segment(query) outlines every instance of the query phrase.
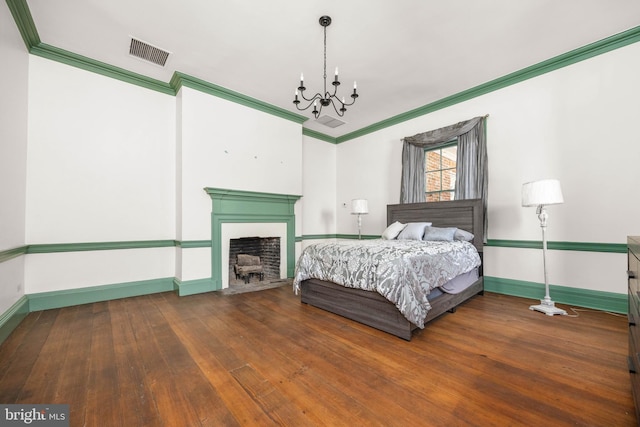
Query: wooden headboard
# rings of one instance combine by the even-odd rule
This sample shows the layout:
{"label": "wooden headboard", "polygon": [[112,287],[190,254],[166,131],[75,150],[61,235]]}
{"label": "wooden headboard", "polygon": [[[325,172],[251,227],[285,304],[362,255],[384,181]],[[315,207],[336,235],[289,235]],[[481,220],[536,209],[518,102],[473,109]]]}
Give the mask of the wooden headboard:
{"label": "wooden headboard", "polygon": [[473,244],[481,254],[483,250],[484,228],[484,218],[482,201],[479,199],[472,199],[468,200],[459,200],[439,202],[429,202],[405,204],[396,204],[387,206],[387,226],[396,221],[403,223],[414,222],[432,222],[432,226],[439,227],[456,227],[470,232],[474,234]]}

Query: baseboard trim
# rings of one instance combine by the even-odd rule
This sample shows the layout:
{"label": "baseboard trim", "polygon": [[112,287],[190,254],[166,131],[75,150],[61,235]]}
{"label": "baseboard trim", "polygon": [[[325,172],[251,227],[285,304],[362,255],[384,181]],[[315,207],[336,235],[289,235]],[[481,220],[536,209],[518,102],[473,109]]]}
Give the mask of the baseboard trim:
{"label": "baseboard trim", "polygon": [[173,277],[163,278],[139,281],[66,290],[37,293],[28,295],[29,303],[29,308],[30,312],[43,310],[104,301],[170,291],[174,291]]}
{"label": "baseboard trim", "polygon": [[[180,296],[193,295],[217,290],[214,282],[211,278],[185,281],[170,277],[149,280],[57,291],[37,293],[23,296],[6,311],[0,315],[0,343],[2,343],[30,312],[130,297],[163,292],[174,291]],[[550,293],[554,301],[558,303],[617,313],[626,314],[628,307],[627,295],[616,293],[550,285]],[[486,291],[532,299],[532,304],[544,296],[544,284],[533,282],[484,276],[484,286]]]}
{"label": "baseboard trim", "polygon": [[2,343],[30,312],[29,307],[29,301],[28,296],[24,295],[6,311],[0,315],[0,344]]}
{"label": "baseboard trim", "polygon": [[217,288],[213,280],[209,278],[207,279],[199,279],[195,280],[181,281],[177,279],[173,279],[174,287],[179,297],[214,291],[218,289]]}
{"label": "baseboard trim", "polygon": [[[628,298],[627,294],[623,294],[553,285],[549,285],[549,290],[552,300],[558,303],[616,313],[627,314],[628,308]],[[536,301],[544,297],[545,292],[544,288],[544,284],[540,283],[486,276],[484,278],[485,291],[533,299],[532,304],[537,303]]]}

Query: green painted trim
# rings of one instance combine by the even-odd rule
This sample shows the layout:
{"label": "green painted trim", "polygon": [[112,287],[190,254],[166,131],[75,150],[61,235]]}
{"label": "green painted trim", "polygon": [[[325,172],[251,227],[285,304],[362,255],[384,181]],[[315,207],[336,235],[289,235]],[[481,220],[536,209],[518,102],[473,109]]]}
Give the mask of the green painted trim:
{"label": "green painted trim", "polygon": [[203,189],[209,194],[211,198],[219,203],[219,208],[223,209],[225,213],[229,213],[231,208],[230,202],[250,203],[254,202],[259,203],[271,204],[271,206],[263,206],[265,209],[270,207],[273,209],[272,213],[284,213],[293,214],[293,204],[303,196],[299,195],[294,195],[275,193],[270,193],[249,191],[217,188],[207,187]]}
{"label": "green painted trim", "polygon": [[189,248],[210,248],[211,246],[211,240],[192,240],[190,241],[176,241],[176,246],[181,247],[186,249]]}
{"label": "green painted trim", "polygon": [[335,234],[310,234],[308,235],[303,235],[296,238],[300,240],[300,241],[309,240],[316,240],[333,239],[338,238],[337,236],[339,235]]}
{"label": "green painted trim", "polygon": [[242,105],[285,119],[301,124],[309,118],[303,116],[261,101],[220,86],[208,82],[176,71],[171,79],[170,84],[176,94],[184,86]]}
{"label": "green painted trim", "polygon": [[305,136],[311,137],[320,140],[328,142],[335,144],[337,144],[337,141],[335,137],[332,137],[327,135],[310,129],[304,128],[302,130],[302,134]]}
{"label": "green painted trim", "polygon": [[[341,239],[358,240],[358,235],[354,234],[341,234],[337,233],[335,234],[313,234],[303,235],[296,238],[300,241],[311,240]],[[382,237],[379,235],[362,235],[362,240],[379,239]]]}
{"label": "green painted trim", "polygon": [[[628,298],[627,294],[623,294],[567,287],[554,285],[549,285],[550,296],[557,303],[572,305],[611,312],[626,314],[628,310]],[[545,291],[545,287],[543,283],[530,282],[524,281],[500,278],[496,277],[484,276],[484,287],[486,291],[538,300],[544,297]],[[531,304],[537,304],[536,300]]]}
{"label": "green painted trim", "polygon": [[640,41],[640,26],[628,30],[544,61],[477,86],[404,113],[397,115],[336,138],[337,144],[366,135],[380,130],[451,106],[530,79],[593,57]]}
{"label": "green painted trim", "polygon": [[24,41],[28,51],[30,51],[32,47],[38,45],[41,41],[28,6],[26,0],[7,0],[6,2],[12,15],[18,29]]}
{"label": "green painted trim", "polygon": [[29,301],[28,296],[24,295],[6,311],[0,315],[0,344],[4,341],[29,313]]}
{"label": "green painted trim", "polygon": [[[606,243],[572,242],[552,241],[547,243],[547,248],[553,250],[578,251],[593,252],[616,253],[627,253],[627,244]],[[504,247],[519,248],[542,249],[542,241],[518,240],[501,240],[489,239],[485,245],[491,247]]]}
{"label": "green painted trim", "polygon": [[195,280],[181,281],[177,277],[174,281],[174,288],[179,297],[197,294],[214,291],[217,290],[215,285],[212,279],[199,279]]}
{"label": "green painted trim", "polygon": [[[336,233],[335,238],[341,239],[345,239],[358,240],[359,236],[355,234],[337,234]],[[361,239],[363,240],[380,239],[382,235],[361,235]]]}
{"label": "green painted trim", "polygon": [[[305,122],[308,118],[233,91],[179,72],[175,72],[169,84],[149,78],[45,44],[41,42],[26,0],[6,0],[21,35],[30,53],[78,67],[90,71],[171,95],[175,95],[181,87],[185,86],[301,124]],[[331,137],[318,132],[303,128],[303,135],[338,144],[436,111],[515,84],[593,57],[640,41],[640,26],[638,26],[515,72],[404,113],[389,118],[336,138]]]}
{"label": "green painted trim", "polygon": [[26,254],[28,249],[28,246],[21,246],[21,247],[0,251],[0,263],[4,262],[22,255]]}
{"label": "green painted trim", "polygon": [[148,248],[171,247],[176,246],[176,240],[151,240],[149,241],[132,241],[110,242],[71,243],[61,244],[41,244],[29,245],[27,249],[27,254],[65,252],[88,251],[111,250],[134,249]]}
{"label": "green painted trim", "polygon": [[[627,253],[627,244],[601,243],[575,242],[564,242],[554,241],[552,242],[547,242],[548,249],[554,250],[575,251],[613,253]],[[483,246],[494,247],[526,248],[529,249],[542,249],[542,241],[514,240],[503,240],[491,239]],[[298,241],[311,240],[336,239],[358,239],[358,235],[352,234],[310,234],[297,237]],[[362,235],[362,239],[380,239],[381,235]]]}
{"label": "green painted trim", "polygon": [[[25,254],[36,254],[68,252],[135,249],[142,249],[166,247],[197,248],[212,248],[212,240],[193,240],[187,241],[165,240],[151,240],[149,241],[92,242],[82,243],[36,244],[0,251],[0,263]],[[274,222],[265,217],[291,216],[290,208],[301,196],[238,191],[207,188],[213,198],[220,199],[224,198],[226,202],[231,203],[222,208],[231,214],[235,212],[240,213],[247,207],[246,203],[259,203],[251,207],[260,213],[252,214],[242,214],[258,222]],[[607,253],[619,253],[623,254],[627,252],[627,245],[614,243],[564,242],[553,241],[548,243],[548,249],[553,250],[596,252]],[[484,246],[491,247],[501,247],[535,249],[542,249],[542,241],[489,239]],[[314,234],[295,236],[295,241],[334,239],[358,239],[356,234]],[[362,239],[379,239],[380,235],[363,235]],[[273,204],[273,200],[281,203]],[[230,220],[229,222],[239,222]]]}
{"label": "green painted trim", "polygon": [[128,83],[169,95],[175,96],[176,92],[170,85],[164,82],[154,79],[114,66],[82,56],[65,50],[42,43],[34,46],[29,50],[31,54],[79,68]]}
{"label": "green painted trim", "polygon": [[293,277],[295,266],[295,218],[294,205],[302,196],[294,195],[235,190],[208,187],[204,189],[212,199],[211,227],[212,237],[212,248],[211,252],[212,266],[212,278],[214,290],[222,289],[222,272],[224,271],[219,254],[223,251],[221,239],[223,223],[285,223],[287,238],[286,246],[287,262],[287,277]]}
{"label": "green painted trim", "polygon": [[111,300],[130,297],[170,291],[174,290],[174,277],[163,278],[91,287],[37,293],[28,295],[30,312],[36,311],[77,305]]}

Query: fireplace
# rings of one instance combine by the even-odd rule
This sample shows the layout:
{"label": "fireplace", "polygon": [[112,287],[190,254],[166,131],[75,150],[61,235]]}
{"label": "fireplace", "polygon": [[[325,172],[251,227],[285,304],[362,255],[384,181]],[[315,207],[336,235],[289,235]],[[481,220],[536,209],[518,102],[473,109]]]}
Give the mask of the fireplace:
{"label": "fireplace", "polygon": [[[229,286],[246,283],[252,283],[258,281],[268,281],[280,279],[281,277],[280,267],[281,261],[280,237],[243,237],[229,240]],[[243,266],[242,257],[246,258],[247,254],[253,260],[252,265]],[[254,261],[259,258],[259,262]]]}
{"label": "fireplace", "polygon": [[295,265],[295,220],[294,205],[301,196],[288,194],[266,193],[208,187],[204,189],[212,199],[211,232],[211,273],[210,290],[226,289],[229,285],[228,267],[230,262],[228,243],[230,239],[251,236],[280,237],[280,278],[288,278],[293,277]]}
{"label": "fireplace", "polygon": [[[240,240],[248,237],[261,239],[270,238],[272,239],[277,238],[279,242],[279,263],[276,268],[274,264],[274,275],[278,279],[287,277],[287,273],[288,255],[286,251],[287,233],[286,224],[278,223],[257,223],[241,222],[239,223],[225,223],[221,225],[221,265],[223,274],[221,274],[222,285],[222,289],[228,288],[231,284],[235,282],[235,273],[231,274],[229,270],[236,261],[238,256],[231,253],[231,242],[234,240]],[[256,253],[249,253],[249,255],[259,255]],[[255,282],[256,278],[252,278],[251,282]]]}

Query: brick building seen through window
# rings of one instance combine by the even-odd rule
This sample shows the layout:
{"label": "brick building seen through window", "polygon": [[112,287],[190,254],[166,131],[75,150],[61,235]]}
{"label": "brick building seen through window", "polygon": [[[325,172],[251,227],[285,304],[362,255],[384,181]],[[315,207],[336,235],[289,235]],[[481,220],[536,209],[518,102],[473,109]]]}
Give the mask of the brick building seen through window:
{"label": "brick building seen through window", "polygon": [[432,150],[426,150],[425,155],[425,165],[426,201],[443,201],[454,200],[454,195],[456,175],[457,141],[453,142]]}

